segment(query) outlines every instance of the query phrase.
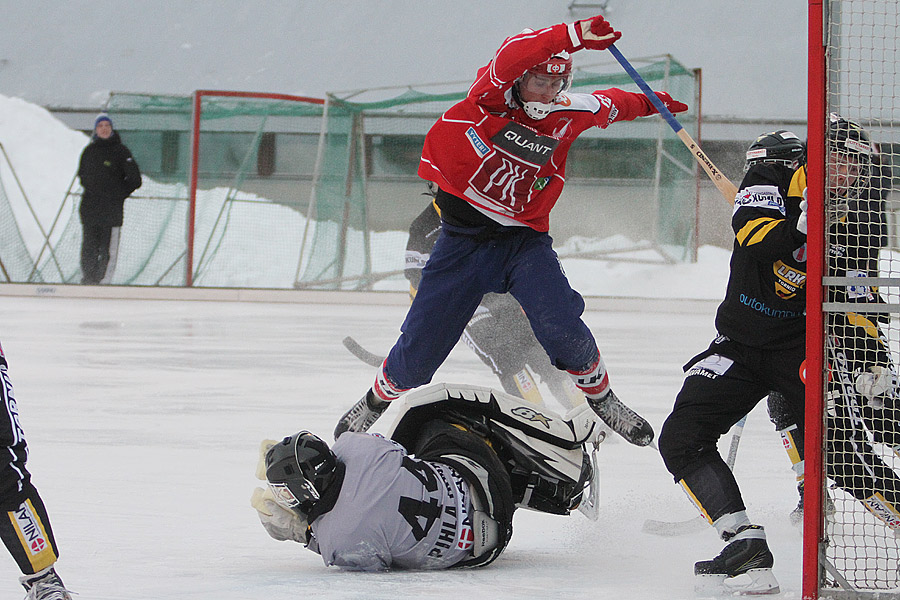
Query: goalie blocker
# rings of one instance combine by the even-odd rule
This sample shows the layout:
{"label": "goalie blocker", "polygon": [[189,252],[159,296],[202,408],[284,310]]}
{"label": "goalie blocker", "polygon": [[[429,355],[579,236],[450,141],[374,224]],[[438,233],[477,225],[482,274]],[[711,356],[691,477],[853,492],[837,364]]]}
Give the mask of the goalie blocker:
{"label": "goalie blocker", "polygon": [[599,477],[596,468],[596,451],[602,438],[590,408],[583,404],[564,417],[490,388],[436,384],[406,395],[388,440],[377,434],[344,434],[329,451],[322,439],[304,431],[277,444],[265,441],[257,476],[268,480],[268,490],[256,489],[251,501],[268,533],[275,539],[297,541],[323,556],[324,564],[359,570],[398,568],[427,569],[487,565],[500,555],[511,537],[513,512],[520,507],[564,516],[576,509],[596,520]]}

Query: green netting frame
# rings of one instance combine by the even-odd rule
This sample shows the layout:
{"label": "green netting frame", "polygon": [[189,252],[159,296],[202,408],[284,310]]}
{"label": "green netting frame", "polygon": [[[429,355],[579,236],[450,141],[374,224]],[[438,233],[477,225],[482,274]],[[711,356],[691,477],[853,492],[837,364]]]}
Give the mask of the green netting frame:
{"label": "green netting frame", "polygon": [[19,226],[19,222],[10,197],[7,192],[5,180],[16,178],[4,150],[2,154],[3,158],[0,162],[0,282],[9,282],[26,281],[33,271],[34,263]]}
{"label": "green netting frame", "polygon": [[[227,92],[198,92],[200,110],[194,219],[192,275],[193,285],[216,287],[291,287],[299,254],[299,234],[291,241],[291,232],[302,231],[304,224],[293,222],[293,229],[280,238],[290,243],[289,256],[272,244],[271,232],[283,221],[295,221],[297,207],[308,203],[308,194],[302,198],[293,193],[264,199],[244,189],[250,173],[258,165],[260,144],[274,127],[280,132],[302,129],[301,120],[314,121],[305,128],[314,136],[320,135],[322,106],[279,95]],[[187,282],[188,224],[191,197],[193,97],[132,94],[112,94],[106,108],[124,142],[132,151],[144,175],[144,184],[126,202],[118,259],[112,283],[126,285],[183,285]],[[38,275],[55,282],[77,283],[80,277],[79,259],[82,232],[77,211],[82,191],[76,180],[66,195],[56,220],[60,227],[52,236],[61,267],[43,257]],[[279,284],[270,276],[259,278],[260,273],[271,273],[270,262],[290,263],[292,268],[280,268]],[[235,217],[240,216],[241,231],[234,232]],[[292,214],[285,219],[285,204],[293,208]],[[248,256],[248,252],[260,252],[259,256]]]}
{"label": "green netting frame", "polygon": [[[186,285],[188,255],[192,255],[191,285],[217,287],[368,289],[386,277],[401,278],[406,230],[424,187],[415,172],[426,131],[447,108],[464,97],[469,82],[330,94],[324,105],[271,95],[201,91],[192,247],[188,245],[191,187],[193,97],[113,93],[106,108],[144,173],[144,184],[127,202],[114,285]],[[569,183],[559,204],[597,213],[597,200],[612,203],[601,218],[613,228],[640,225],[633,248],[567,251],[582,256],[614,259],[631,249],[651,248],[657,261],[677,262],[694,259],[696,239],[696,170],[691,155],[660,118],[649,118],[585,132],[572,148],[567,171]],[[32,281],[78,283],[81,230],[77,209],[82,192],[75,179],[48,234],[53,252],[41,252]],[[695,75],[667,55],[636,66],[652,88],[665,91],[695,107]],[[577,69],[572,90],[581,91],[617,87],[638,91],[627,75],[615,63]],[[696,136],[697,116],[693,110],[678,117],[687,130]],[[634,215],[615,220],[624,204]],[[554,238],[565,242],[567,231]]]}

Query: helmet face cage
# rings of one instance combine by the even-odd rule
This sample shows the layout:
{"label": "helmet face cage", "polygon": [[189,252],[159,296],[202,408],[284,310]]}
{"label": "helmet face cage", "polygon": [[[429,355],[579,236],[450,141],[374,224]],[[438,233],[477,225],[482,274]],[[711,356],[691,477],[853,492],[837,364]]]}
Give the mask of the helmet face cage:
{"label": "helmet face cage", "polygon": [[[552,106],[559,94],[563,93],[571,86],[573,75],[573,64],[570,55],[566,52],[561,52],[552,56],[547,60],[532,67],[516,80],[512,89],[514,97],[531,119],[539,120],[545,117],[550,113]],[[533,101],[525,101],[522,97],[522,87],[528,84],[528,80],[533,77],[551,78],[558,81],[558,88],[552,101],[548,103]]]}
{"label": "helmet face cage", "polygon": [[858,198],[868,184],[871,164],[871,159],[874,149],[867,133],[860,125],[832,113],[828,133],[828,151],[827,170],[829,183],[828,188],[829,196],[849,199]]}
{"label": "helmet face cage", "polygon": [[292,436],[288,437],[268,450],[266,457],[266,477],[277,502],[283,507],[306,516],[333,480],[337,463],[335,456],[324,441],[308,431],[302,431]]}
{"label": "helmet face cage", "polygon": [[745,173],[750,166],[757,164],[780,164],[792,169],[796,169],[806,162],[806,147],[802,140],[795,134],[786,130],[778,130],[773,132],[762,134],[750,145],[746,153]]}

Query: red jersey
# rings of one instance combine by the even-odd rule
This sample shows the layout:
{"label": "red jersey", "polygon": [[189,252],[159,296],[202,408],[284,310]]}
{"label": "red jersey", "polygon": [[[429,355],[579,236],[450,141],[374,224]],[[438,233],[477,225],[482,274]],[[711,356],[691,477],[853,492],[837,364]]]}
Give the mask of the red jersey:
{"label": "red jersey", "polygon": [[435,183],[443,190],[465,200],[498,222],[508,224],[520,223],[541,232],[549,230],[549,214],[560,195],[565,181],[565,164],[569,148],[580,133],[593,126],[605,128],[614,122],[655,114],[655,110],[646,96],[613,88],[589,93],[560,93],[548,116],[540,120],[530,119],[513,97],[512,86],[529,69],[561,51],[572,52],[582,47],[571,25],[559,24],[539,31],[522,33],[505,40],[491,62],[481,69],[466,98],[447,110],[427,134],[418,171],[419,176]]}

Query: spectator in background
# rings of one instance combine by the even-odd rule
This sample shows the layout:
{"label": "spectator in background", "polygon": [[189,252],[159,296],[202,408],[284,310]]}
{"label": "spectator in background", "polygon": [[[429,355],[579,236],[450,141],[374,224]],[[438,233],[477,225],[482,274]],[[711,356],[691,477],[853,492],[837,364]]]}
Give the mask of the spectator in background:
{"label": "spectator in background", "polygon": [[142,180],[140,171],[129,150],[122,142],[108,115],[102,112],[94,121],[94,130],[89,143],[80,156],[78,176],[84,189],[80,208],[83,236],[81,256],[82,284],[94,285],[109,282],[114,271],[119,240],[120,228],[123,222],[124,202],[129,195],[141,186]]}

